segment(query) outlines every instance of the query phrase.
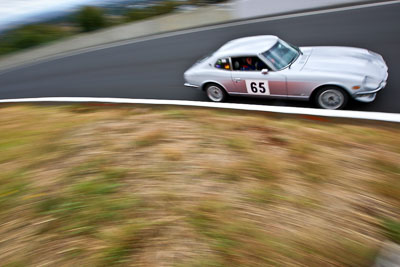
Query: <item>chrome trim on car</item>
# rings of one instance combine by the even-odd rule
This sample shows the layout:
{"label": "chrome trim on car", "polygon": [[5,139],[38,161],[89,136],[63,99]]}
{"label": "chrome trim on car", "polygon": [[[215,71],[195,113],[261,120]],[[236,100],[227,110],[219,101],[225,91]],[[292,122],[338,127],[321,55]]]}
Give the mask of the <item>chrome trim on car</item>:
{"label": "chrome trim on car", "polygon": [[184,86],[189,87],[195,88],[199,88],[201,86],[191,84],[189,83],[184,83]]}
{"label": "chrome trim on car", "polygon": [[374,90],[370,91],[364,91],[356,92],[355,94],[356,98],[358,96],[365,95],[374,94],[378,92],[383,89],[386,85],[386,81],[382,82],[378,88]]}
{"label": "chrome trim on car", "polygon": [[368,103],[373,102],[376,98],[377,93],[385,87],[387,82],[385,80],[381,82],[381,83],[377,89],[370,91],[366,91],[356,92],[354,95],[354,99],[361,102]]}
{"label": "chrome trim on car", "polygon": [[250,95],[246,93],[230,92],[229,91],[229,95],[238,96],[243,96],[257,98],[275,98],[284,99],[288,99],[305,100],[309,100],[309,96],[300,96],[282,95],[267,95],[263,96],[257,95]]}
{"label": "chrome trim on car", "polygon": [[360,102],[369,103],[374,101],[376,97],[377,93],[368,93],[366,94],[357,95],[353,98],[356,100]]}
{"label": "chrome trim on car", "polygon": [[373,94],[378,92],[384,88],[382,87],[380,87],[376,89],[371,91],[363,91],[357,92],[353,95],[357,96],[364,95]]}

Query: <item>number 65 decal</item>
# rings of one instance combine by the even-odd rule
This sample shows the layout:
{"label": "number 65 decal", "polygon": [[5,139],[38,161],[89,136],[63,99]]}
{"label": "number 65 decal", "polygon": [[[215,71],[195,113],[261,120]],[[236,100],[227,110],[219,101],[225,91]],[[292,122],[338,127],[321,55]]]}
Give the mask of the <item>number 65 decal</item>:
{"label": "number 65 decal", "polygon": [[261,95],[270,95],[268,80],[246,80],[246,84],[247,92],[248,94]]}

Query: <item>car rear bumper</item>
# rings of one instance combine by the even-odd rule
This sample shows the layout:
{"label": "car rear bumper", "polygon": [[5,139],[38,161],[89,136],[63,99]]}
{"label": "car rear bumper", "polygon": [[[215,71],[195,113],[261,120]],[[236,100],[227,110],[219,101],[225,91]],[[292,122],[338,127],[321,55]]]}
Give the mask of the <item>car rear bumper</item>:
{"label": "car rear bumper", "polygon": [[192,84],[188,83],[184,83],[184,86],[189,87],[195,88],[199,88],[199,86],[197,85]]}

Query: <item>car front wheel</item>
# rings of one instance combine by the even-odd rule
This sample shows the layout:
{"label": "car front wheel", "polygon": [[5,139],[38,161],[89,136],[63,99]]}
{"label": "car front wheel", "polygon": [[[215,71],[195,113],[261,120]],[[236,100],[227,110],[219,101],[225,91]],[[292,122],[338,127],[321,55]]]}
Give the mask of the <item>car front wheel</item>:
{"label": "car front wheel", "polygon": [[211,85],[207,85],[205,89],[207,95],[210,100],[214,102],[222,102],[226,99],[227,95],[225,91],[221,86],[214,84],[209,84]]}
{"label": "car front wheel", "polygon": [[334,110],[338,109],[342,109],[346,104],[348,100],[348,95],[342,89],[333,87],[328,87],[319,91],[316,95],[316,103],[320,108]]}

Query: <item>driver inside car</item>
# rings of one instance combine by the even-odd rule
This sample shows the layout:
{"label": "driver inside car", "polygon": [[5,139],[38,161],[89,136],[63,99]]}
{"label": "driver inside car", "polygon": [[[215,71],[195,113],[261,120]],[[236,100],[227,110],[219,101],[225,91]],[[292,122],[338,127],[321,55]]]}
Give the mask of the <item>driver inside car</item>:
{"label": "driver inside car", "polygon": [[253,61],[254,60],[250,57],[246,57],[245,59],[245,63],[242,65],[241,70],[257,70],[256,65]]}

